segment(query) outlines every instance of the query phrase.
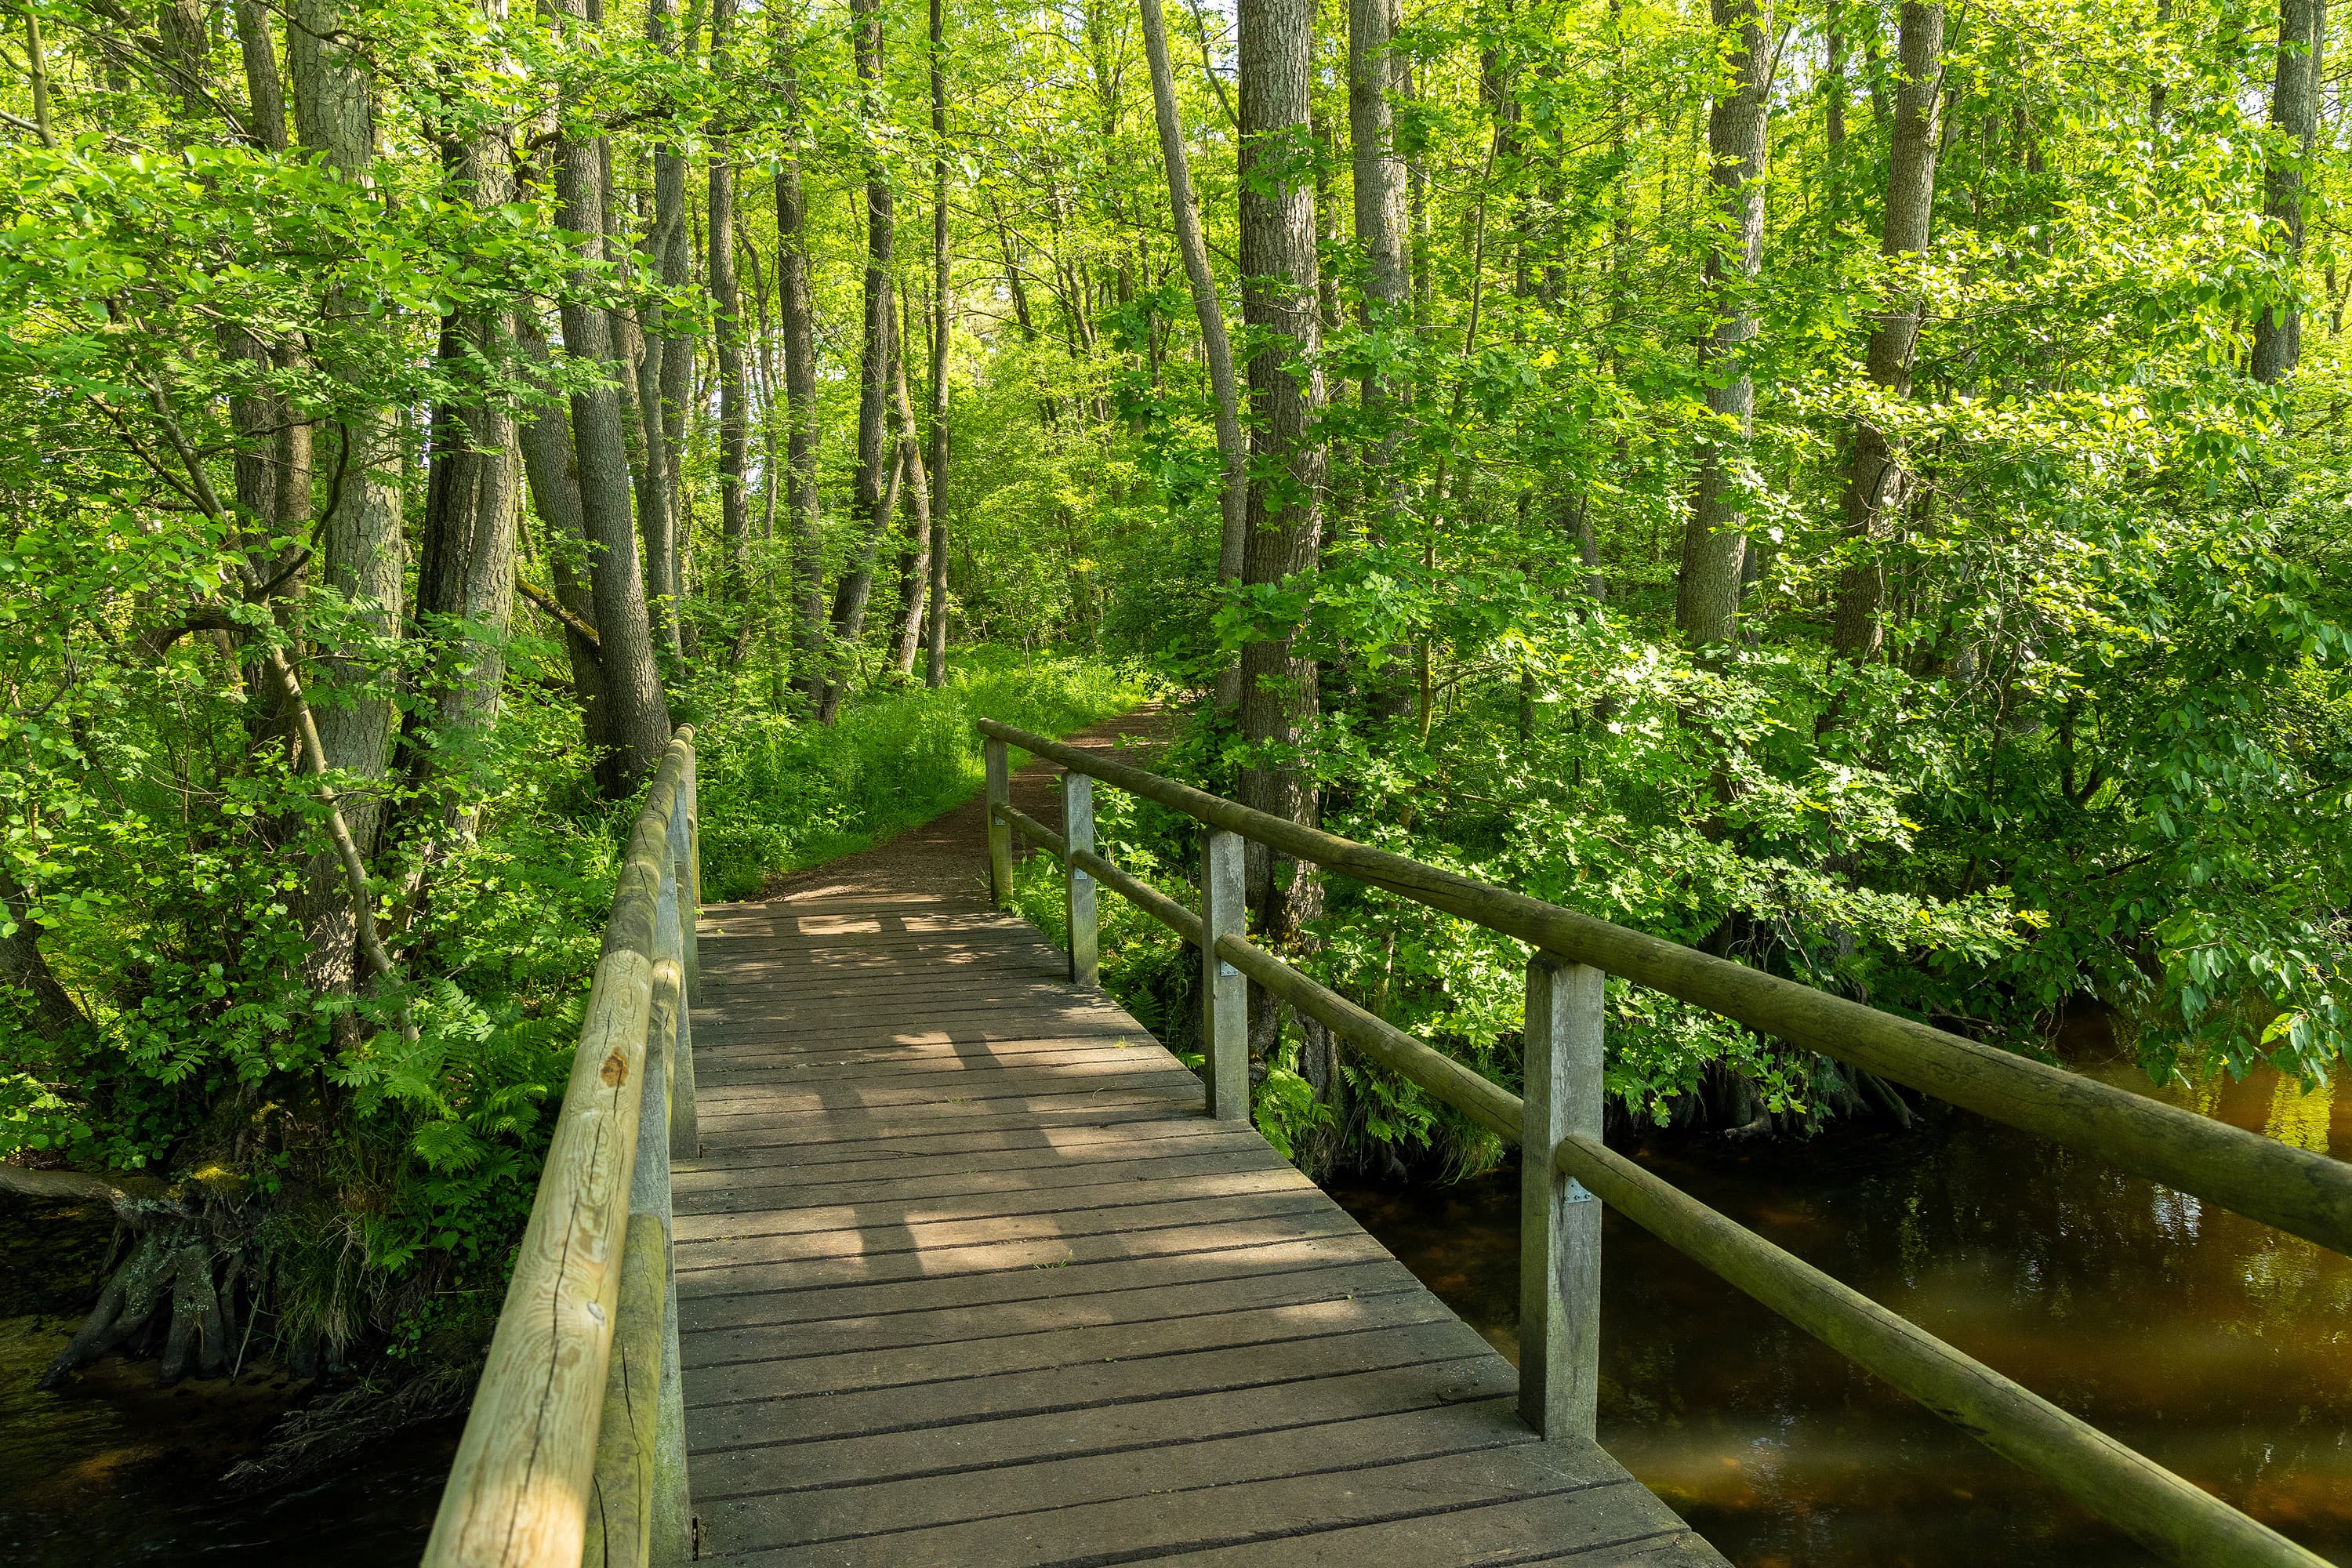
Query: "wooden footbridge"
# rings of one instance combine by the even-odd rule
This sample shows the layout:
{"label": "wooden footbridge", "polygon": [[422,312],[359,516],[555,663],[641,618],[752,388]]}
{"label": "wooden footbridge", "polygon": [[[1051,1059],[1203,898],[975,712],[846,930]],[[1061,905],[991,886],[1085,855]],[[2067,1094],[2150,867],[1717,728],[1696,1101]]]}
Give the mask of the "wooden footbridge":
{"label": "wooden footbridge", "polygon": [[[990,792],[961,828],[986,839],[993,889],[1008,888],[1016,831],[1060,860],[1071,922],[1066,953],[1008,914],[937,837],[768,901],[696,910],[691,735],[682,731],[639,823],[539,1201],[425,1561],[433,1564],[775,1563],[907,1568],[1179,1561],[1206,1565],[1706,1564],[1722,1560],[1597,1446],[1599,1208],[1605,1202],[2177,1562],[2315,1565],[2320,1559],[1660,1182],[1599,1141],[1604,977],[1620,974],[2340,1248],[2352,1239],[2352,1169],[1801,986],[1201,795],[1108,756],[987,723]],[[1514,1370],[1250,1127],[1245,1035],[1250,982],[1499,1132],[1552,1156],[1524,1161],[1521,1365]],[[1530,943],[1523,1100],[1299,975],[1244,936],[1240,860],[1245,836]],[[1094,984],[1095,900],[1108,886],[1202,950],[1206,1087]],[[1195,817],[1205,826],[1197,900],[1170,900],[1095,853],[1091,799],[1099,780]],[[1039,772],[1013,785],[1011,744],[1065,766],[1057,813]]]}

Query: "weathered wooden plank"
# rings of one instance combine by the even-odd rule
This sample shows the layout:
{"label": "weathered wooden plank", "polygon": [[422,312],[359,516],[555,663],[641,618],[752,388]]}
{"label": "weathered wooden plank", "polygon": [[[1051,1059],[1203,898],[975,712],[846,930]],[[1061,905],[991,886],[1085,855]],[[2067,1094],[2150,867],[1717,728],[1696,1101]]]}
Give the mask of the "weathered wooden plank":
{"label": "weathered wooden plank", "polygon": [[805,1444],[717,1449],[697,1456],[694,1474],[698,1494],[705,1501],[1024,1464],[1043,1458],[1068,1458],[1150,1448],[1219,1436],[1310,1428],[1326,1422],[1399,1411],[1428,1409],[1509,1394],[1514,1382],[1508,1364],[1483,1349],[1475,1353],[1225,1388],[940,1426],[838,1437]]}
{"label": "weathered wooden plank", "polygon": [[1150,1289],[1077,1293],[976,1306],[969,1305],[782,1325],[760,1325],[700,1332],[683,1342],[688,1365],[708,1366],[743,1362],[774,1362],[1024,1336],[1050,1336],[1066,1331],[1168,1321],[1255,1308],[1363,1297],[1415,1288],[1415,1279],[1402,1265],[1368,1245],[1364,1260],[1308,1268],[1181,1281]]}
{"label": "weathered wooden plank", "polygon": [[1157,1104],[1117,1110],[1052,1126],[992,1125],[904,1130],[895,1136],[831,1138],[795,1135],[793,1131],[739,1130],[716,1148],[707,1144],[700,1163],[705,1168],[772,1167],[779,1163],[780,1151],[795,1152],[800,1165],[811,1167],[828,1163],[856,1163],[882,1160],[1071,1147],[1129,1131],[1139,1137],[1171,1137],[1240,1129],[1200,1123],[1196,1110],[1175,1111]]}
{"label": "weathered wooden plank", "polygon": [[1201,1440],[1006,1468],[972,1470],[785,1495],[735,1500],[707,1521],[714,1537],[730,1552],[832,1542],[856,1546],[910,1531],[1022,1516],[1055,1515],[1085,1507],[1295,1478],[1305,1472],[1404,1462],[1527,1442],[1527,1433],[1454,1406],[1359,1416],[1318,1426]]}
{"label": "weathered wooden plank", "polygon": [[1096,1094],[1110,1089],[1168,1087],[1171,1079],[1198,1083],[1171,1058],[1157,1064],[1133,1057],[1095,1064],[1057,1063],[1045,1068],[1000,1068],[983,1082],[940,1084],[935,1081],[902,1082],[863,1079],[813,1082],[781,1079],[707,1089],[699,1100],[699,1112],[709,1132],[719,1132],[729,1119],[744,1116],[807,1116],[839,1110],[936,1107],[1035,1097],[1056,1100],[1078,1093]]}
{"label": "weathered wooden plank", "polygon": [[1036,1332],[811,1357],[725,1362],[706,1367],[703,1380],[712,1408],[726,1403],[842,1394],[874,1390],[911,1390],[929,1384],[1009,1373],[1021,1373],[1201,1351],[1248,1352],[1260,1347],[1281,1347],[1310,1334],[1353,1334],[1444,1320],[1445,1309],[1411,1281],[1370,1293],[1323,1294],[1313,1300],[1156,1319],[1144,1335],[1130,1322]]}
{"label": "weathered wooden plank", "polygon": [[[1324,1531],[1414,1520],[1467,1506],[1632,1487],[1622,1471],[1596,1448],[1570,1442],[1484,1443],[1455,1453],[1270,1479],[1202,1484],[1181,1490],[909,1530],[873,1531],[858,1538],[745,1552],[736,1559],[748,1564],[887,1563],[896,1568],[982,1568],[986,1565],[1136,1558],[1206,1547],[1238,1546]],[[1506,1407],[1491,1404],[1454,1412],[1465,1435],[1517,1417]],[[1672,1514],[1651,1499],[1659,1531],[1675,1527]],[[715,1542],[722,1552],[733,1550],[721,1533]]]}
{"label": "weathered wooden plank", "polygon": [[1124,1238],[1138,1241],[1163,1233],[1219,1236],[1264,1226],[1331,1226],[1333,1219],[1317,1195],[1282,1192],[1232,1198],[1160,1205],[1129,1205],[1058,1215],[1025,1215],[1002,1219],[719,1239],[680,1251],[676,1264],[682,1288],[714,1273],[739,1273],[746,1268],[786,1264],[785,1275],[797,1280],[820,1273],[841,1278],[870,1279],[905,1268],[933,1276],[1017,1267],[1050,1266],[1086,1243]]}
{"label": "weathered wooden plank", "polygon": [[1304,1381],[1319,1374],[1393,1367],[1491,1353],[1473,1331],[1450,1317],[1373,1331],[1294,1339],[1278,1347],[1241,1356],[1221,1347],[1123,1362],[1104,1362],[821,1396],[727,1401],[723,1372],[700,1373],[688,1412],[689,1451],[767,1444],[788,1447],[837,1436],[933,1428],[959,1424]]}
{"label": "weathered wooden plank", "polygon": [[1272,1536],[1244,1544],[1164,1556],[1160,1561],[1197,1568],[1468,1568],[1539,1563],[1572,1563],[1583,1568],[1720,1568],[1721,1556],[1685,1528],[1659,1531],[1659,1504],[1638,1486],[1631,1481],[1294,1537]]}
{"label": "weathered wooden plank", "polygon": [[778,1288],[735,1290],[681,1302],[682,1326],[688,1332],[759,1324],[823,1321],[852,1317],[975,1307],[993,1303],[1082,1296],[1115,1290],[1162,1289],[1172,1283],[1234,1279],[1359,1260],[1380,1250],[1360,1230],[1335,1226],[1322,1235],[1291,1236],[1231,1246],[1222,1237],[1209,1245],[1150,1251],[1137,1247],[1139,1256],[1083,1259],[1061,1266],[1005,1270],[989,1274],[876,1280],[805,1289]]}
{"label": "weathered wooden plank", "polygon": [[1239,1147],[1256,1137],[1253,1131],[1208,1123],[1192,1117],[1164,1118],[1123,1118],[1098,1125],[1022,1136],[999,1131],[984,1141],[965,1132],[903,1142],[883,1151],[818,1145],[804,1159],[758,1145],[727,1152],[724,1159],[708,1151],[695,1168],[677,1173],[680,1191],[700,1193],[749,1190],[751,1184],[786,1185],[897,1179],[1000,1170],[1035,1170],[1083,1163],[1155,1159],[1181,1142],[1187,1153]]}
{"label": "weathered wooden plank", "polygon": [[1162,1205],[1200,1196],[1233,1196],[1249,1192],[1312,1192],[1313,1183],[1286,1166],[1264,1166],[1227,1153],[1188,1173],[1176,1173],[1157,1162],[1126,1162],[1140,1168],[1104,1179],[1101,1168],[1081,1169],[1050,1168],[1034,1178],[1013,1178],[934,1196],[908,1195],[902,1183],[888,1183],[887,1200],[875,1194],[778,1207],[771,1198],[753,1211],[682,1217],[677,1227],[678,1241],[704,1241],[720,1237],[770,1237],[817,1229],[872,1229],[879,1225],[937,1225],[952,1220],[1000,1220],[1015,1215],[1046,1215],[1146,1201]]}

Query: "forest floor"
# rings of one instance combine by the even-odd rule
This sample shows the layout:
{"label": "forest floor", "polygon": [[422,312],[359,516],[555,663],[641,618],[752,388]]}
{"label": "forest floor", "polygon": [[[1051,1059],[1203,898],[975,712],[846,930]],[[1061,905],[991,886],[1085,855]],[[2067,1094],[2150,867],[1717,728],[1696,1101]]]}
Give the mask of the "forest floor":
{"label": "forest floor", "polygon": [[[889,890],[930,894],[968,894],[976,887],[984,888],[988,878],[984,791],[947,812],[869,848],[774,879],[764,891],[763,900],[783,899],[833,889],[847,892]],[[1164,705],[1155,701],[1062,737],[1065,743],[1087,752],[1119,752],[1128,759],[1167,740],[1176,720]],[[1014,807],[1049,826],[1059,823],[1055,782],[1064,770],[1056,763],[1034,759],[1013,775],[1012,797]],[[1020,837],[1015,834],[1015,857],[1024,852]]]}

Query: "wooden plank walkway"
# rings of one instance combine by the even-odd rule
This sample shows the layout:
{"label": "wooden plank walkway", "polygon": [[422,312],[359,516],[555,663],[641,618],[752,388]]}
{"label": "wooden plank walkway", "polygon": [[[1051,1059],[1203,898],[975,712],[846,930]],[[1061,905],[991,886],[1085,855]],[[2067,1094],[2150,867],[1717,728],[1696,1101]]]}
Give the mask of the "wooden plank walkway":
{"label": "wooden plank walkway", "polygon": [[704,1154],[676,1171],[677,1258],[690,1475],[707,1560],[908,1568],[1181,1560],[1192,1564],[1719,1564],[1721,1559],[1597,1447],[1535,1440],[1515,1415],[1513,1369],[1254,1132],[1205,1120],[1200,1082],[1107,995],[1067,984],[1063,956],[1025,923],[988,910],[981,887],[903,872],[905,855],[767,902],[709,909],[699,930],[704,1000],[694,1015]]}

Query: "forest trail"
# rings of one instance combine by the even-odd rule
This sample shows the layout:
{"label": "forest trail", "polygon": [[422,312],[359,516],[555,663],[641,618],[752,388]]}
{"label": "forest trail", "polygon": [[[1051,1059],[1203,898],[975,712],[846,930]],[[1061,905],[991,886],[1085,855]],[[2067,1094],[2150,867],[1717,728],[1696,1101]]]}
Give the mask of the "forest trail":
{"label": "forest trail", "polygon": [[[1251,1130],[1205,1119],[1201,1082],[1102,992],[1068,984],[1065,957],[1027,923],[989,907],[979,802],[867,851],[797,876],[765,901],[706,909],[699,930],[704,999],[694,1012],[703,1155],[676,1170],[677,1261],[690,1477],[705,1558],[777,1564],[1104,1563],[1168,1558],[1223,1564],[1720,1563],[1720,1557],[1595,1446],[1536,1439],[1515,1413],[1513,1368]],[[1016,804],[1047,818],[1055,768],[1034,765],[1015,778]],[[1074,737],[1087,746],[1158,731],[1149,710]]]}

